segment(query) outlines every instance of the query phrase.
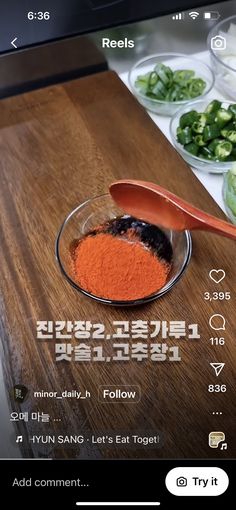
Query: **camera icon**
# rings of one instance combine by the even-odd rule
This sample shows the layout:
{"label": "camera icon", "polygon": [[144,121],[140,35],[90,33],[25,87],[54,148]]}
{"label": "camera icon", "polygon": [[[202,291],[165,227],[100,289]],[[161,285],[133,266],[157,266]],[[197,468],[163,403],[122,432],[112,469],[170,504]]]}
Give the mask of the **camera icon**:
{"label": "camera icon", "polygon": [[211,38],[211,49],[214,50],[225,50],[226,48],[226,41],[225,37],[218,35],[216,36]]}
{"label": "camera icon", "polygon": [[183,477],[179,477],[176,479],[176,483],[177,487],[186,487],[187,485],[187,478]]}

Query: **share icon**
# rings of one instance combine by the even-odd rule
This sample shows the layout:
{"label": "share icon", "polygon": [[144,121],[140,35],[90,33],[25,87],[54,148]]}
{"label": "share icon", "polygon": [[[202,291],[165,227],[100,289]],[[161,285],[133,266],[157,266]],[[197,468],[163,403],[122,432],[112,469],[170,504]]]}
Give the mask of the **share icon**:
{"label": "share icon", "polygon": [[225,363],[210,363],[210,364],[214,370],[217,377],[219,376],[225,365]]}

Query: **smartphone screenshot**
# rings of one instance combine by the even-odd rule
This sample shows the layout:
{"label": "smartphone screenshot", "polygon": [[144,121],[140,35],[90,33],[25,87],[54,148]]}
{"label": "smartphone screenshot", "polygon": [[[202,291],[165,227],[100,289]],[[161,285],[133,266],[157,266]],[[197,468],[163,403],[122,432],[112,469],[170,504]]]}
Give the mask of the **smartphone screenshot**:
{"label": "smartphone screenshot", "polygon": [[235,254],[236,228],[236,14],[234,0],[218,2],[175,0],[165,2],[125,0],[27,0],[23,2],[1,1],[0,12],[0,248],[1,253],[0,304],[0,448],[1,490],[9,504],[27,507],[51,501],[59,508],[171,508],[198,505],[221,508],[235,497],[234,486],[236,448],[235,431],[236,408],[235,389],[236,345],[235,341],[236,277]]}

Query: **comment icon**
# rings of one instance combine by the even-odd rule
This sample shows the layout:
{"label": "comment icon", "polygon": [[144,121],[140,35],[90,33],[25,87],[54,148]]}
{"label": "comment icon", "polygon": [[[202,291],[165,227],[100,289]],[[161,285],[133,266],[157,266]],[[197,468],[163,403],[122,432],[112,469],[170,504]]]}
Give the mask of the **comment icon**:
{"label": "comment icon", "polygon": [[225,324],[226,322],[224,316],[220,314],[215,314],[211,316],[209,320],[209,324],[211,328],[217,331],[218,330],[225,330]]}

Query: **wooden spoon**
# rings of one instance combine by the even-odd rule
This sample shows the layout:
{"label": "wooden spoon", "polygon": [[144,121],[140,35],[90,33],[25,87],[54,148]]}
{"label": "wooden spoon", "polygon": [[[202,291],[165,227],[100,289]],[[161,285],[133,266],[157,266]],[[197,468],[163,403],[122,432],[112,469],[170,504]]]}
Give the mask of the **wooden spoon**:
{"label": "wooden spoon", "polygon": [[132,180],[120,180],[111,184],[110,188],[110,193],[115,202],[127,213],[140,219],[166,228],[180,231],[197,229],[205,231],[209,231],[232,239],[236,239],[236,226],[208,214],[185,201],[179,197],[158,185],[144,181]]}

